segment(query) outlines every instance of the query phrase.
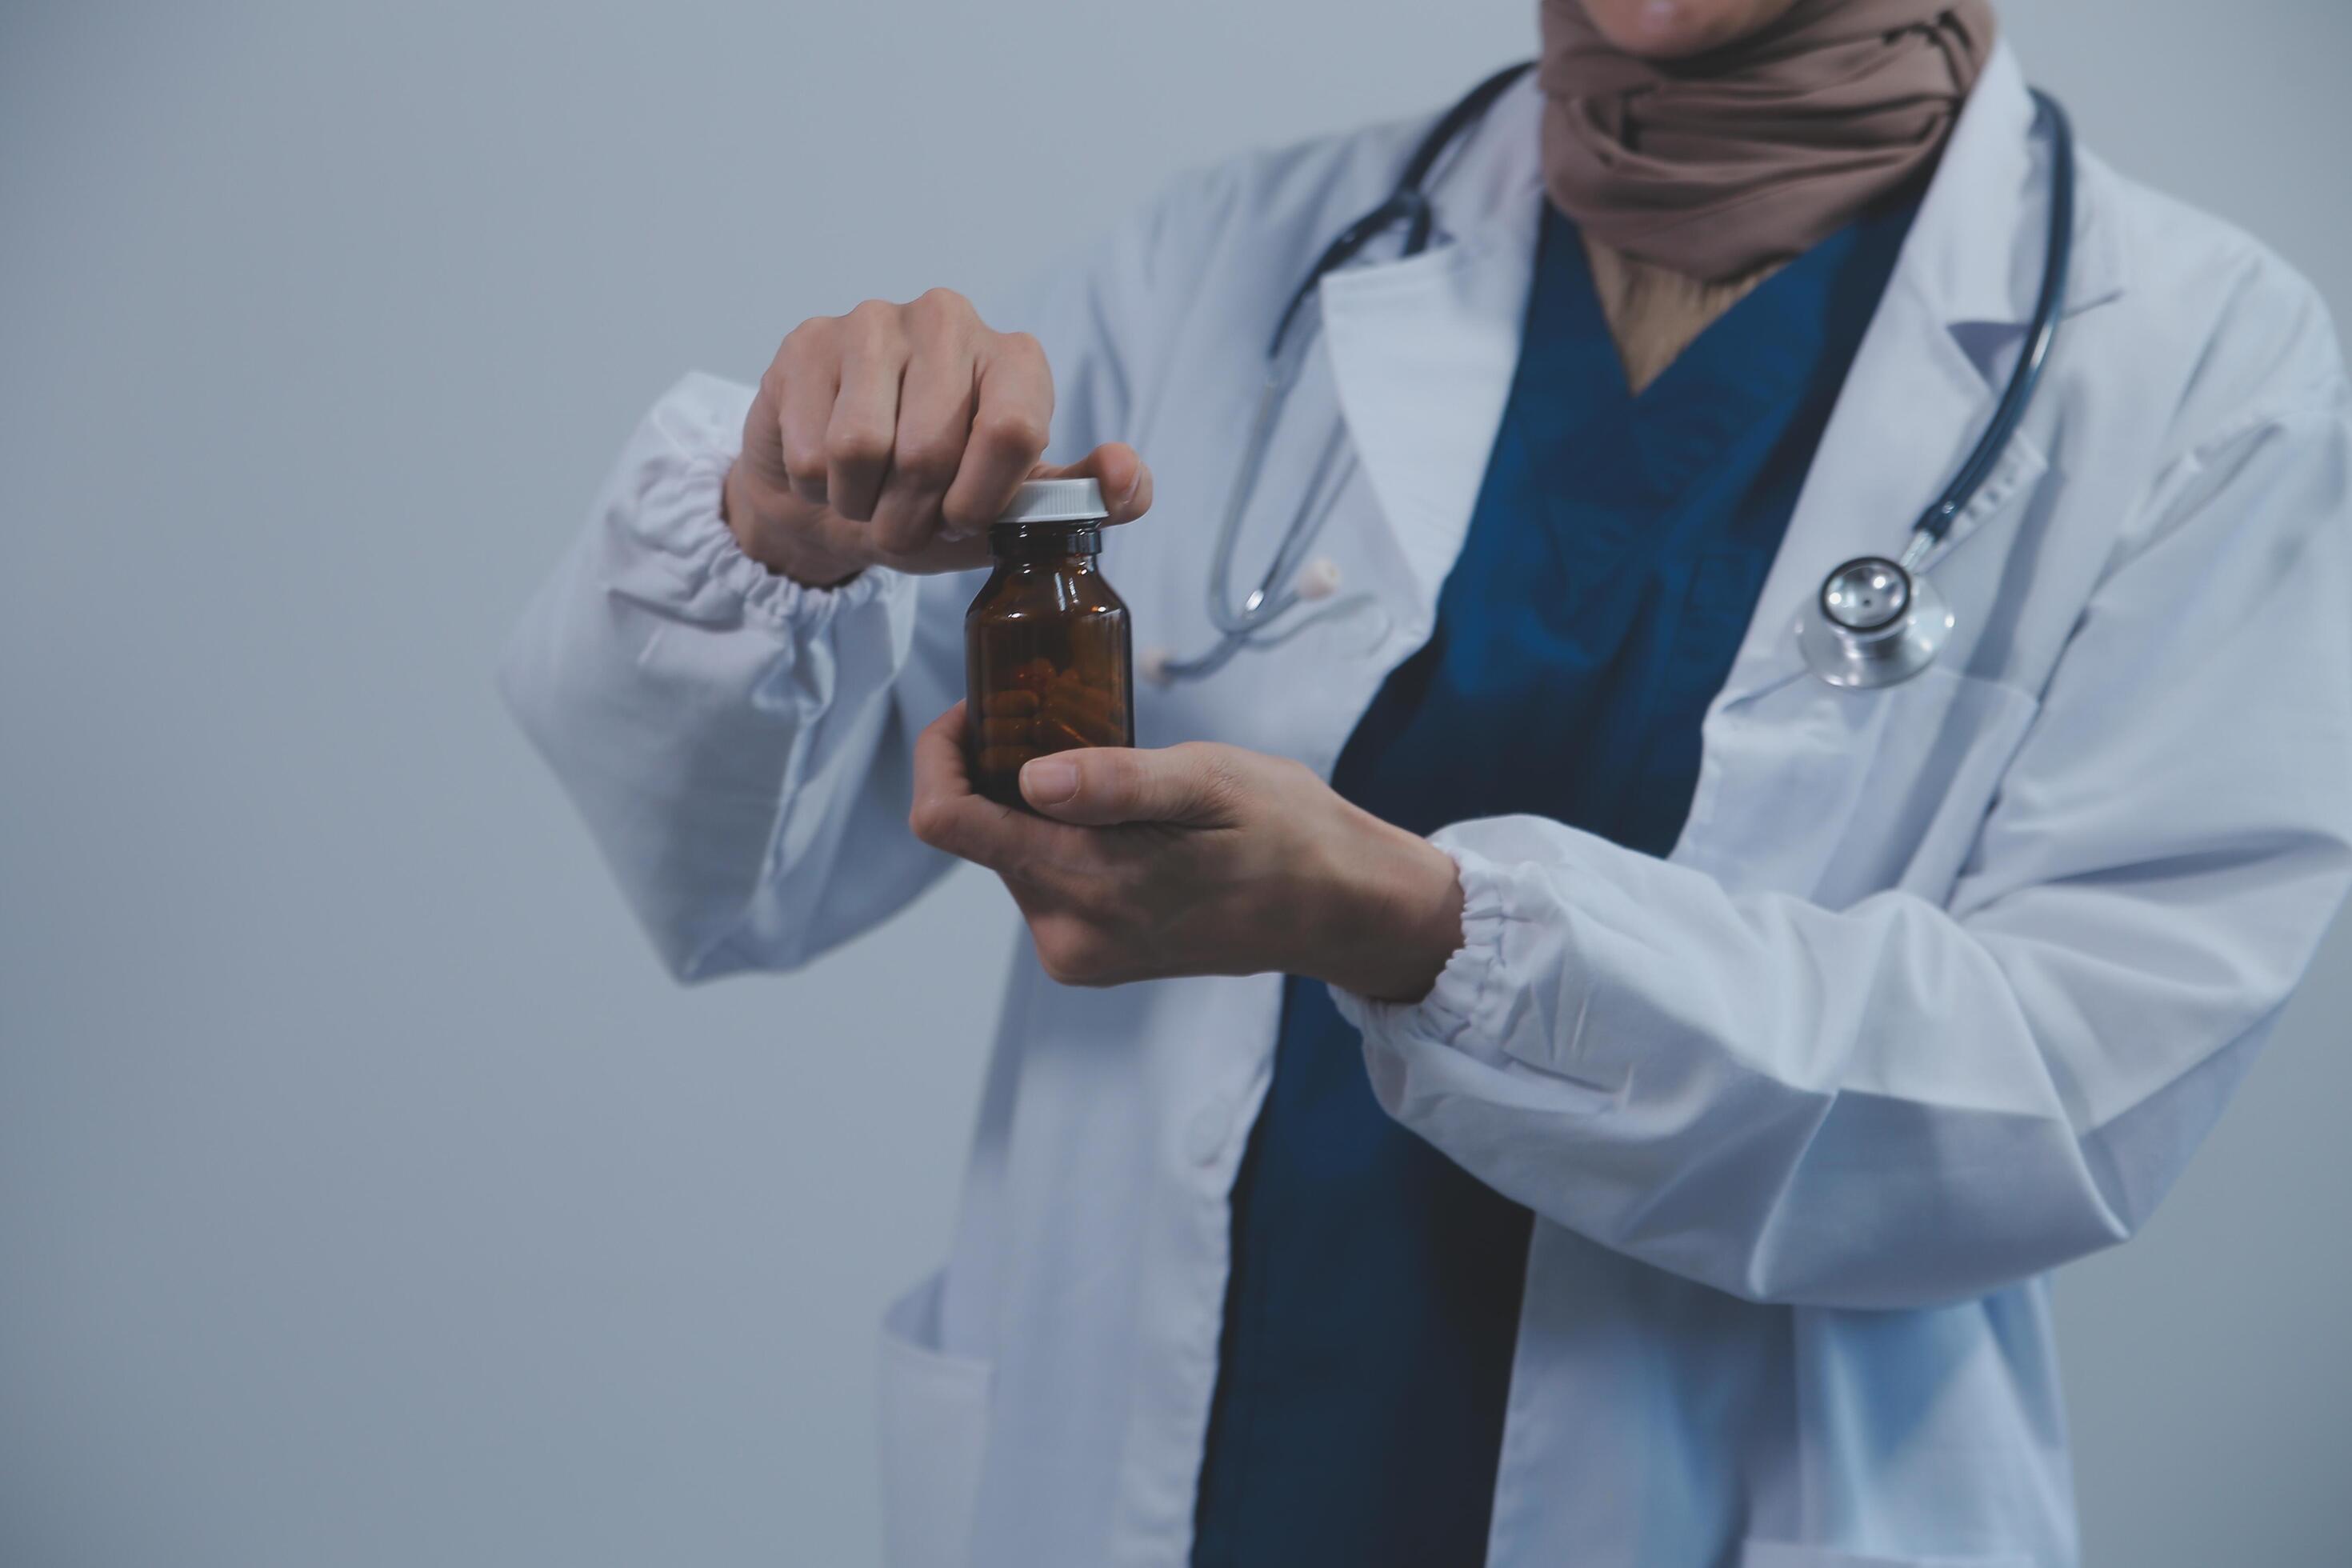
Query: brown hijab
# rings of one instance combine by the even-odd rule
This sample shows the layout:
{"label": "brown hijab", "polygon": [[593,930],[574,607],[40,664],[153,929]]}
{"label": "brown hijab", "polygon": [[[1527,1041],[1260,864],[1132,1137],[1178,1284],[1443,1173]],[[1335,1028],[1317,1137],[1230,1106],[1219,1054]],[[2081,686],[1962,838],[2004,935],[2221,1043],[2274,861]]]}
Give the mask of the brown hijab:
{"label": "brown hijab", "polygon": [[1749,37],[1709,53],[1676,60],[1647,60],[1620,51],[1595,29],[1580,0],[1542,0],[1543,163],[1550,199],[1591,237],[1631,257],[1703,280],[1728,279],[1797,256],[1933,162],[1991,49],[1996,25],[1989,0],[1799,0],[1785,16]]}

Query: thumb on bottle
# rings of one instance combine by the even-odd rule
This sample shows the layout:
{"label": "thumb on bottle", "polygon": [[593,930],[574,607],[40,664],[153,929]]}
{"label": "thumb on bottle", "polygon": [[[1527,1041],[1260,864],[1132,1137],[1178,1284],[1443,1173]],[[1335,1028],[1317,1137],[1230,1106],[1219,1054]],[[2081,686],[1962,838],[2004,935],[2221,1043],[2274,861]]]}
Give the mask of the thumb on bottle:
{"label": "thumb on bottle", "polygon": [[1029,476],[1034,479],[1092,478],[1100,483],[1110,525],[1132,521],[1149,510],[1152,496],[1152,479],[1148,467],[1132,447],[1118,441],[1101,445],[1078,461],[1066,465],[1039,464]]}
{"label": "thumb on bottle", "polygon": [[1024,798],[1043,815],[1084,826],[1150,822],[1201,826],[1224,819],[1230,790],[1224,772],[1213,764],[1213,747],[1187,743],[1157,751],[1115,747],[1067,751],[1032,760],[1022,768],[1020,784]]}

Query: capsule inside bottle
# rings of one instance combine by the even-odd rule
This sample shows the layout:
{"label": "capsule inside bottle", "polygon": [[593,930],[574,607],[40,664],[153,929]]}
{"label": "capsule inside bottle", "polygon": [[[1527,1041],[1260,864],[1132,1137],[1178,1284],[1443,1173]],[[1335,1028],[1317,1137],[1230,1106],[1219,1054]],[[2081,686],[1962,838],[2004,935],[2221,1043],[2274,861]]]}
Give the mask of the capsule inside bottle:
{"label": "capsule inside bottle", "polygon": [[1091,480],[1046,480],[1024,484],[1006,515],[989,530],[994,569],[966,616],[968,763],[974,791],[1004,805],[1024,807],[1018,783],[1021,766],[1036,757],[1071,749],[1133,745],[1131,624],[1128,609],[1097,567],[1104,510],[1097,484]]}

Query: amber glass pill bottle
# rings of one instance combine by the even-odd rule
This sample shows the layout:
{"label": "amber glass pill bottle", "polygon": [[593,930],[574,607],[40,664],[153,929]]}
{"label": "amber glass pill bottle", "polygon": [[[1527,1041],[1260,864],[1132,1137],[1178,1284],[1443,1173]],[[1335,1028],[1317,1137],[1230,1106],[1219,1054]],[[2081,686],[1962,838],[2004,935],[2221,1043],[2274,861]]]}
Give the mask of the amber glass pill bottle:
{"label": "amber glass pill bottle", "polygon": [[1017,776],[1023,764],[1036,756],[1076,748],[1133,745],[1131,635],[1129,610],[1097,568],[1101,524],[1108,516],[1097,480],[1049,479],[1025,482],[988,534],[995,568],[970,606],[965,620],[971,774],[976,792],[1005,805],[1021,805]]}

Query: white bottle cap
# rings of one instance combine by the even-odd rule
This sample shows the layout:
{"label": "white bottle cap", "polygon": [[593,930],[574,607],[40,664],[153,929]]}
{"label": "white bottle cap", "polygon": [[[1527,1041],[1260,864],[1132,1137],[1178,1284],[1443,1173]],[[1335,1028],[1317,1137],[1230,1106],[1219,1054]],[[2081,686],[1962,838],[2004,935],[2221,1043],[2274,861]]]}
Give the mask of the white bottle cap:
{"label": "white bottle cap", "polygon": [[1006,510],[995,521],[995,525],[1101,521],[1108,517],[1098,480],[1088,478],[1029,480],[1021,484]]}

